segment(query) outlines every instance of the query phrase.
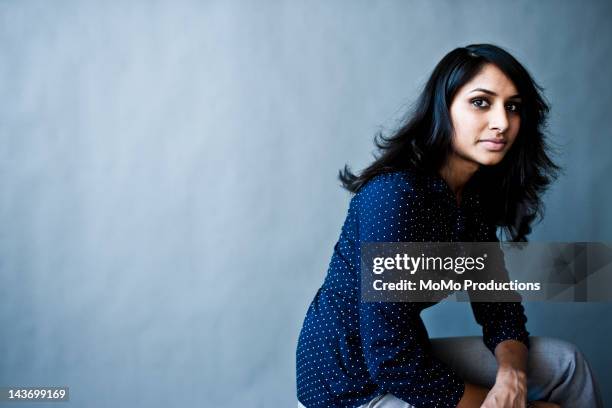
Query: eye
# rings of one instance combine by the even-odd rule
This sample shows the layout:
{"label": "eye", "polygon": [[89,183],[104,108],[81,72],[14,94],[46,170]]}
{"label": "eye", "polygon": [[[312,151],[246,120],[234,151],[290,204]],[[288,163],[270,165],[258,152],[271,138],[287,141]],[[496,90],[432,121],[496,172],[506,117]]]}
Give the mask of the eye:
{"label": "eye", "polygon": [[475,98],[471,100],[471,104],[474,106],[478,108],[484,108],[489,106],[489,101],[483,98]]}
{"label": "eye", "polygon": [[511,112],[519,112],[520,110],[520,104],[518,103],[510,103],[506,105],[507,109]]}

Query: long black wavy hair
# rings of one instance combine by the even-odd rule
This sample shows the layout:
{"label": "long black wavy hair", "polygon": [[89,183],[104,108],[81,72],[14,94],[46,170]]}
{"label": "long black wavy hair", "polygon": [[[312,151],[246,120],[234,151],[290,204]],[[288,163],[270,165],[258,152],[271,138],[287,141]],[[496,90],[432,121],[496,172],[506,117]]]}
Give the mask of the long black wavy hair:
{"label": "long black wavy hair", "polygon": [[526,241],[533,221],[543,216],[544,209],[541,197],[548,186],[557,176],[560,170],[550,157],[550,148],[545,139],[544,131],[549,108],[541,93],[543,89],[532,78],[526,69],[510,54],[500,47],[489,44],[475,44],[451,50],[436,66],[417,100],[415,107],[403,125],[388,138],[380,132],[375,135],[374,142],[378,150],[375,161],[357,175],[352,173],[348,165],[338,174],[344,188],[354,193],[375,176],[383,173],[401,170],[410,170],[426,173],[438,172],[452,150],[451,140],[453,135],[450,106],[458,90],[478,73],[485,64],[490,63],[495,65],[511,79],[521,97],[520,115],[521,119],[519,131],[513,145],[499,164],[492,166],[481,166],[472,179],[479,187],[486,214],[490,221],[502,229],[508,239],[515,242]]}

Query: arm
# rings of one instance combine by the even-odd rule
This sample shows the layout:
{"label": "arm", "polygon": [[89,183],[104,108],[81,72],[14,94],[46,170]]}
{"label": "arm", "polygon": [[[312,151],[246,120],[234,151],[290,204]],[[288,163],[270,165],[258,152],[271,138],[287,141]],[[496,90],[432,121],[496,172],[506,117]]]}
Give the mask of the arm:
{"label": "arm", "polygon": [[523,343],[515,340],[504,340],[495,347],[495,354],[498,365],[498,371],[496,379],[495,386],[490,390],[477,385],[466,383],[465,393],[456,408],[500,407],[524,407],[526,399],[526,380],[527,348]]}
{"label": "arm", "polygon": [[[490,390],[480,386],[466,383],[465,393],[456,408],[499,407],[524,407],[526,399],[526,381],[527,347],[521,342],[514,340],[504,340],[495,347],[495,355],[498,365],[498,372],[496,378],[495,386]],[[549,405],[541,405],[544,407]]]}
{"label": "arm", "polygon": [[[483,408],[501,407],[524,408],[526,403],[527,383],[527,376],[526,372],[529,341],[526,325],[527,318],[524,313],[524,309],[520,302],[520,295],[516,293],[517,302],[472,302],[472,306],[476,320],[483,327],[483,339],[486,345],[494,354],[498,364],[498,369],[495,383],[482,405]],[[490,260],[493,264],[493,272],[507,280],[507,272],[505,268],[502,249],[498,248],[491,255]],[[491,241],[498,241],[492,228]]]}
{"label": "arm", "polygon": [[[414,406],[455,408],[464,393],[464,381],[450,368],[431,354],[428,345],[427,333],[420,317],[420,308],[417,304],[405,302],[359,302],[359,327],[365,361],[371,378],[378,386],[381,392],[388,392]],[[410,186],[402,183],[392,175],[373,180],[360,191],[360,199],[357,208],[359,242],[407,242],[419,240],[411,215],[419,200],[410,190]]]}
{"label": "arm", "polygon": [[498,369],[494,386],[490,391],[484,393],[485,398],[483,398],[483,388],[472,390],[472,401],[479,397],[482,404],[472,405],[467,400],[465,405],[458,405],[459,408],[481,407],[486,408],[525,408],[527,388],[527,378],[526,371],[528,351],[528,333],[525,328],[526,317],[524,316],[522,304],[510,302],[512,303],[471,303],[477,322],[483,326],[483,339],[488,348],[494,353],[498,364]]}
{"label": "arm", "polygon": [[[521,302],[522,298],[519,293],[514,292],[512,297],[508,294],[504,295],[503,299],[511,299],[515,301],[496,302],[486,301],[473,301],[478,298],[478,292],[469,292],[473,314],[478,324],[482,326],[483,338],[484,343],[500,362],[505,363],[513,362],[510,356],[519,354],[520,345],[507,346],[512,343],[504,343],[504,347],[496,348],[502,343],[508,340],[515,340],[515,343],[522,343],[528,350],[529,346],[529,333],[526,329],[527,318]],[[498,243],[488,251],[487,269],[484,276],[488,279],[493,277],[497,280],[507,281],[509,279],[505,264],[503,251],[499,246],[499,241],[495,234],[495,227],[491,226],[484,240]]]}
{"label": "arm", "polygon": [[523,376],[526,376],[526,370],[528,350],[525,344],[516,340],[504,340],[496,346],[494,354],[498,363],[498,370],[513,371]]}
{"label": "arm", "polygon": [[495,384],[487,396],[482,406],[484,408],[502,407],[519,408],[524,408],[527,400],[527,380],[526,369],[528,349],[524,344],[516,340],[505,340],[497,345],[495,349],[495,354],[498,364],[498,369]]}
{"label": "arm", "polygon": [[454,371],[432,355],[427,348],[423,323],[413,303],[373,303],[361,302],[360,307],[360,330],[364,356],[371,378],[379,387],[381,391],[390,393],[414,406],[455,408],[464,393],[464,382]]}

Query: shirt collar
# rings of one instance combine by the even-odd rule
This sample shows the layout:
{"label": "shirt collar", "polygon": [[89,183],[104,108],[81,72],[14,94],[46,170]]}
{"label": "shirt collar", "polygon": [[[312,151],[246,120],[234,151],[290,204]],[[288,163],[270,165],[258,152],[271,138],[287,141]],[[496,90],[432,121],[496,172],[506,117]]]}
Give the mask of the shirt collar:
{"label": "shirt collar", "polygon": [[[425,175],[427,186],[429,190],[444,197],[444,199],[456,206],[457,206],[455,195],[444,179],[437,173],[429,173]],[[474,178],[473,176],[468,182],[464,188],[462,195],[461,203],[459,207],[464,208],[473,207],[480,204],[480,197],[479,190],[475,182],[473,182]]]}

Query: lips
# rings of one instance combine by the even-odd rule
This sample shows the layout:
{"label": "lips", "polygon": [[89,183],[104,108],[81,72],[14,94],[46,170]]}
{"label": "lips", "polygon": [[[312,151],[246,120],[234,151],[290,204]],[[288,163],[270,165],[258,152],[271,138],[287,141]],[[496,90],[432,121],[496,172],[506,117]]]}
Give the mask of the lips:
{"label": "lips", "polygon": [[507,143],[505,140],[501,139],[485,139],[479,141],[487,150],[494,151],[499,151],[504,149],[504,148]]}

